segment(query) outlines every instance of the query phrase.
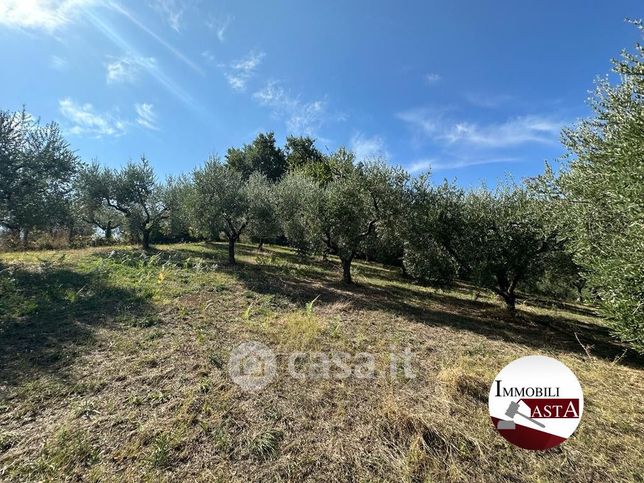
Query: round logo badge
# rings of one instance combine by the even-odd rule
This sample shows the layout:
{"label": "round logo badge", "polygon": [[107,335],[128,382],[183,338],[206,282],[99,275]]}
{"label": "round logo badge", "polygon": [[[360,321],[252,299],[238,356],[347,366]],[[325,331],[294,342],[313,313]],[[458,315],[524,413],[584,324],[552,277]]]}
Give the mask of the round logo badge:
{"label": "round logo badge", "polygon": [[583,411],[583,392],[578,380],[572,371],[562,363],[552,358],[543,356],[530,356],[517,359],[502,369],[493,382],[489,394],[489,410],[493,425],[506,440],[519,447],[532,450],[543,450],[560,445],[573,434],[580,422]]}
{"label": "round logo badge", "polygon": [[250,341],[239,345],[232,351],[228,363],[228,371],[231,378],[242,390],[249,391],[258,391],[262,389],[272,382],[276,374],[277,370],[276,358],[274,352],[264,344],[254,341]]}

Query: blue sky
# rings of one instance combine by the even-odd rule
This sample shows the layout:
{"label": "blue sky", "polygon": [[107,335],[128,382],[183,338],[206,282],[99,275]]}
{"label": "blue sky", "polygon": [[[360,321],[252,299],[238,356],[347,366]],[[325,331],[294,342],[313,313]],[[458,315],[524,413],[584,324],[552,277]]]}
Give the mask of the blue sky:
{"label": "blue sky", "polygon": [[0,108],[14,110],[24,106],[43,120],[60,122],[71,144],[85,160],[95,159],[114,167],[145,154],[162,176],[190,171],[213,153],[223,156],[228,147],[250,142],[259,131],[273,130],[281,143],[287,134],[313,135],[324,152],[345,145],[364,157],[381,155],[417,174],[431,165],[435,178],[456,178],[462,185],[492,184],[510,172],[516,179],[541,172],[544,160],[554,160],[564,152],[559,140],[560,128],[589,113],[585,101],[596,77],[610,71],[610,59],[639,40],[639,33],[623,19],[642,17],[642,0],[586,1],[422,1],[410,2],[346,0],[213,1],[201,0],[153,0],[129,2],[122,0],[0,0]]}

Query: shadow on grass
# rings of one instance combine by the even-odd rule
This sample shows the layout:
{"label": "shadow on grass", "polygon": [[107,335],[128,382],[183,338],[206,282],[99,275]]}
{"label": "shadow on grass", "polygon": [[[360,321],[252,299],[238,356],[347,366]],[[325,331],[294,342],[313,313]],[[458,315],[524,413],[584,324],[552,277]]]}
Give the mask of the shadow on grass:
{"label": "shadow on grass", "polygon": [[[319,296],[320,302],[331,303],[338,301],[347,302],[356,308],[371,310],[383,310],[396,315],[404,316],[416,322],[436,326],[445,326],[476,333],[490,339],[520,344],[539,350],[555,350],[584,355],[587,347],[593,356],[612,361],[619,358],[621,363],[636,367],[644,367],[644,358],[613,339],[606,327],[582,322],[563,314],[558,316],[542,315],[519,311],[517,318],[509,318],[500,307],[486,301],[459,297],[449,292],[425,292],[412,285],[402,286],[396,282],[409,283],[393,270],[358,262],[354,265],[361,276],[370,279],[375,283],[352,286],[342,285],[340,268],[337,263],[311,260],[305,262],[310,269],[302,266],[303,261],[295,254],[277,252],[269,247],[263,254],[254,249],[243,245],[238,247],[238,254],[249,256],[262,256],[269,259],[273,254],[276,264],[269,261],[258,265],[241,263],[234,267],[223,267],[249,289],[258,293],[282,297],[293,303],[301,306]],[[208,245],[202,251],[182,253],[223,261],[225,256],[225,250],[220,245]],[[574,313],[587,313],[582,307],[575,307]],[[282,260],[288,263],[278,263]]]}
{"label": "shadow on grass", "polygon": [[556,300],[544,297],[526,296],[524,303],[530,306],[540,308],[564,310],[566,311],[584,316],[588,316],[592,317],[598,315],[598,311],[592,307],[575,304],[569,302]]}
{"label": "shadow on grass", "polygon": [[[557,316],[543,315],[519,311],[516,318],[509,318],[500,307],[486,301],[468,297],[468,290],[463,289],[460,297],[451,292],[436,291],[429,293],[411,284],[393,269],[359,261],[354,261],[355,278],[368,280],[362,285],[347,286],[342,283],[339,264],[335,262],[301,258],[297,254],[273,247],[266,247],[265,252],[259,252],[256,247],[245,244],[237,244],[238,265],[227,265],[227,245],[223,243],[206,243],[186,248],[170,246],[152,251],[164,260],[182,263],[188,259],[200,258],[220,265],[220,269],[236,277],[247,289],[260,294],[277,296],[301,307],[318,296],[320,302],[331,303],[340,301],[364,310],[382,310],[428,325],[450,327],[482,335],[490,339],[521,344],[539,350],[555,350],[584,355],[586,346],[593,356],[609,360],[620,358],[621,363],[644,368],[644,359],[611,337],[609,329],[595,324],[588,324],[562,314]],[[582,307],[576,306],[572,313],[591,314]],[[544,305],[548,302],[527,300],[528,305]],[[257,264],[244,263],[243,257],[255,258]]]}
{"label": "shadow on grass", "polygon": [[0,384],[14,385],[35,378],[44,373],[51,373],[62,379],[66,379],[66,369],[74,358],[81,354],[95,342],[94,330],[97,326],[110,323],[118,312],[125,310],[134,315],[149,312],[152,308],[144,298],[127,289],[113,286],[105,282],[98,273],[80,273],[66,267],[52,266],[19,267],[5,268],[0,274]]}

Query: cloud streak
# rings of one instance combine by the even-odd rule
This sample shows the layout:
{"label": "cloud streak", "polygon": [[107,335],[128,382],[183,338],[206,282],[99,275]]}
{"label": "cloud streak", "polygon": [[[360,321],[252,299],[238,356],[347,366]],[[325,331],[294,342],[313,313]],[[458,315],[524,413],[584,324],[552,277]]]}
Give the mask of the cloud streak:
{"label": "cloud streak", "polygon": [[541,115],[530,115],[514,117],[502,122],[484,124],[465,121],[451,121],[445,118],[444,114],[421,109],[399,113],[397,117],[410,126],[414,132],[426,139],[436,141],[447,145],[462,144],[486,148],[498,148],[516,146],[531,143],[552,144],[557,142],[559,133],[566,122],[553,117]]}
{"label": "cloud streak", "polygon": [[432,85],[438,82],[442,79],[442,76],[436,73],[427,73],[424,77],[425,82],[429,85]]}
{"label": "cloud streak", "polygon": [[98,138],[105,137],[116,137],[125,134],[126,130],[126,123],[108,113],[97,113],[91,103],[79,104],[68,97],[59,101],[59,111],[67,120],[72,125],[67,129],[70,134],[82,136],[86,136]]}
{"label": "cloud streak", "polygon": [[288,133],[298,135],[314,136],[322,125],[329,119],[329,115],[327,111],[327,103],[323,100],[316,100],[308,102],[304,102],[288,93],[277,81],[269,81],[263,88],[252,95],[255,101],[262,106],[270,108],[274,117],[280,119],[284,119]]}
{"label": "cloud streak", "polygon": [[152,130],[159,130],[158,119],[153,104],[147,103],[135,103],[134,108],[136,116],[133,120],[124,120],[119,116],[109,112],[98,112],[91,103],[79,103],[68,97],[59,101],[59,112],[65,119],[65,130],[72,135],[96,138],[113,137],[119,137],[127,133],[129,127],[136,126]]}
{"label": "cloud streak", "polygon": [[407,168],[410,173],[413,174],[429,170],[433,172],[454,169],[466,168],[472,166],[493,164],[502,163],[510,163],[520,161],[520,159],[508,157],[509,158],[496,158],[473,160],[456,160],[445,162],[441,162],[431,159],[420,160],[415,162]]}
{"label": "cloud streak", "polygon": [[[166,74],[156,62],[150,62],[149,57],[147,62],[138,62],[138,66],[154,79],[177,99],[191,109],[198,112],[202,112],[202,107],[184,90],[170,77]],[[126,58],[133,59],[147,59],[142,55],[112,27],[94,14],[88,13],[87,17],[97,29],[103,33],[109,40],[126,53]]]}
{"label": "cloud streak", "polygon": [[54,69],[60,71],[66,71],[69,66],[69,62],[65,59],[59,56],[54,55],[50,59],[50,66]]}
{"label": "cloud streak", "polygon": [[380,157],[388,158],[389,156],[384,139],[379,136],[368,137],[360,133],[357,133],[352,136],[350,143],[351,149],[355,154],[358,160],[362,160]]}
{"label": "cloud streak", "polygon": [[159,130],[157,116],[154,110],[153,104],[145,103],[137,104],[139,103],[135,104],[135,108],[137,115],[136,123],[141,126],[148,129],[153,130]]}
{"label": "cloud streak", "polygon": [[106,80],[108,84],[123,83],[134,83],[137,79],[142,71],[158,69],[156,59],[152,57],[144,57],[124,56],[124,57],[113,59],[106,64]]}
{"label": "cloud streak", "polygon": [[180,33],[183,23],[183,18],[186,8],[185,1],[175,0],[154,0],[152,3],[153,8],[160,14],[173,30]]}
{"label": "cloud streak", "polygon": [[196,72],[205,77],[205,73],[203,69],[172,45],[145,25],[129,11],[117,2],[110,2],[109,4],[112,9],[120,13],[128,19],[132,23],[155,40],[172,54],[179,60]]}
{"label": "cloud streak", "polygon": [[248,82],[255,74],[257,69],[262,62],[265,56],[264,52],[251,51],[248,55],[234,62],[227,66],[223,66],[225,70],[225,76],[230,86],[235,90],[241,92],[246,90]]}
{"label": "cloud streak", "polygon": [[234,18],[233,16],[228,15],[224,18],[212,17],[206,22],[206,26],[211,30],[215,32],[219,41],[223,43],[226,39],[226,34]]}

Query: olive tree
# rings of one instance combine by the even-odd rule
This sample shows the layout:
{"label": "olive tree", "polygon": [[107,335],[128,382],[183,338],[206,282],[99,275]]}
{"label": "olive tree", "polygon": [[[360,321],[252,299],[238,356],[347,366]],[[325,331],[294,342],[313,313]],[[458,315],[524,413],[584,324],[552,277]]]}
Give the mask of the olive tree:
{"label": "olive tree", "polygon": [[158,183],[153,169],[148,160],[143,156],[139,162],[130,162],[122,168],[117,170],[101,167],[95,163],[83,172],[81,178],[81,188],[84,192],[85,204],[86,208],[92,215],[93,224],[104,223],[107,239],[118,220],[122,219],[124,223],[118,223],[119,226],[126,225],[131,237],[140,242],[145,250],[150,249],[151,234],[160,228],[161,223],[169,217],[169,209],[164,200],[164,187]]}
{"label": "olive tree", "polygon": [[203,167],[194,171],[193,178],[195,193],[195,223],[200,231],[213,239],[218,239],[220,232],[224,233],[228,241],[228,260],[231,265],[235,265],[235,245],[248,225],[250,217],[250,204],[245,181],[242,173],[220,162],[218,158],[212,156]]}
{"label": "olive tree", "polygon": [[248,234],[254,239],[258,241],[258,249],[262,251],[265,240],[277,237],[280,233],[280,227],[277,214],[275,185],[268,180],[265,175],[255,171],[248,179],[245,187],[249,202],[249,213]]}
{"label": "olive tree", "polygon": [[[599,79],[595,93],[590,102],[594,115],[565,130],[562,138],[569,151],[568,158],[557,177],[550,168],[535,184],[548,195],[551,207],[553,224],[566,230],[575,262],[583,268],[590,288],[598,295],[605,316],[612,322],[614,333],[640,351],[644,350],[644,47],[638,44],[634,53],[624,52],[621,58],[614,61],[613,71],[619,76],[619,83],[613,85],[606,79]],[[642,25],[638,23],[639,31],[644,32]]]}
{"label": "olive tree", "polygon": [[29,232],[33,229],[45,229],[58,225],[65,219],[71,197],[72,183],[79,164],[78,158],[61,134],[59,126],[55,123],[42,125],[24,111],[18,112],[0,111],[0,226],[22,235],[23,243],[27,244]]}
{"label": "olive tree", "polygon": [[110,198],[110,191],[114,186],[114,175],[110,170],[100,166],[97,161],[81,169],[76,183],[77,203],[79,214],[84,221],[94,226],[102,231],[106,242],[111,242],[115,231],[123,226],[125,222],[125,214],[111,207],[107,203]]}
{"label": "olive tree", "polygon": [[281,232],[286,238],[290,246],[296,249],[301,256],[317,252],[321,242],[318,232],[317,213],[317,205],[320,201],[322,190],[316,181],[299,173],[289,173],[275,186],[275,206],[277,219]]}
{"label": "olive tree", "polygon": [[321,189],[321,194],[317,209],[318,232],[328,250],[339,257],[342,265],[343,281],[348,284],[352,284],[351,266],[354,259],[359,252],[364,249],[365,243],[387,221],[398,220],[403,216],[400,210],[400,195],[402,187],[406,182],[406,173],[388,166],[382,161],[356,164],[351,170],[345,163],[334,179]]}
{"label": "olive tree", "polygon": [[428,173],[416,178],[406,192],[404,205],[406,213],[398,227],[404,242],[404,266],[407,273],[421,282],[437,285],[449,285],[459,275],[466,276],[469,270],[469,264],[467,260],[467,250],[471,249],[471,245],[467,243],[469,234],[465,214],[465,191],[445,181],[440,186],[432,186]]}
{"label": "olive tree", "polygon": [[551,251],[561,249],[563,240],[544,220],[539,204],[534,201],[523,187],[502,185],[493,191],[482,188],[468,193],[465,199],[464,237],[457,243],[461,251],[460,258],[466,263],[472,279],[479,284],[490,288],[504,301],[508,310],[513,313],[515,310],[517,285],[541,273],[543,267],[544,257]]}

